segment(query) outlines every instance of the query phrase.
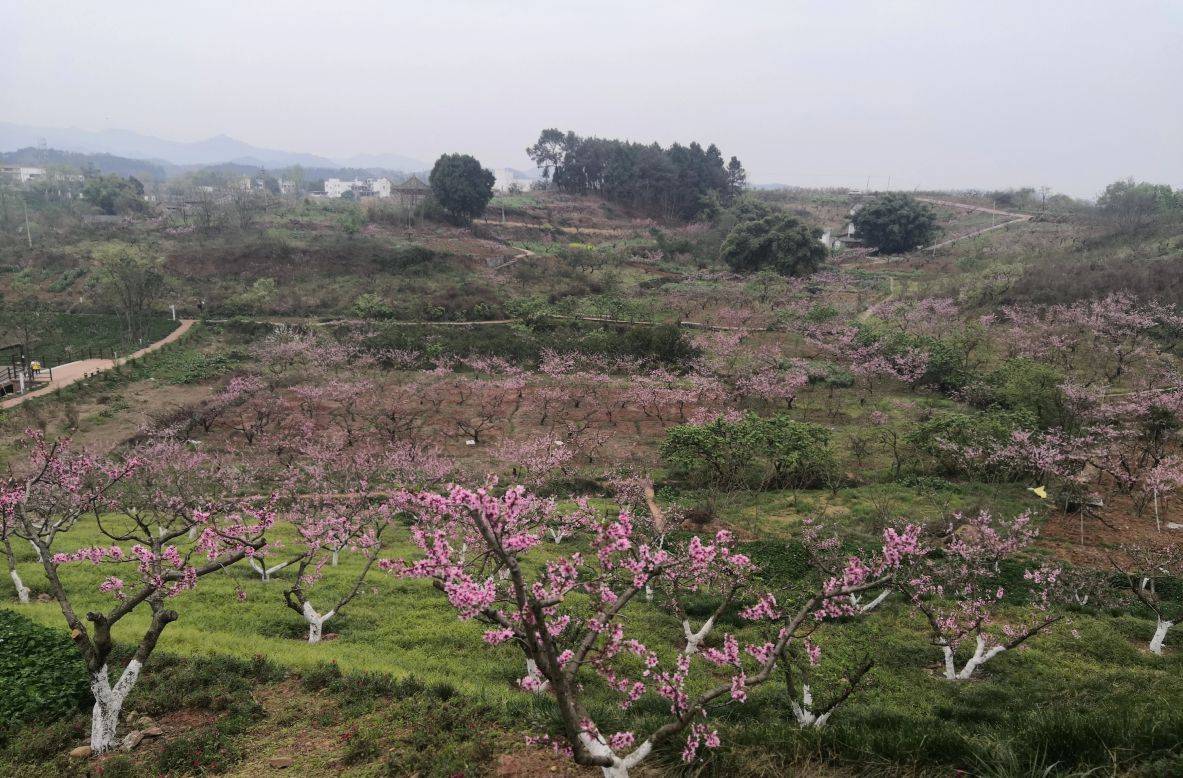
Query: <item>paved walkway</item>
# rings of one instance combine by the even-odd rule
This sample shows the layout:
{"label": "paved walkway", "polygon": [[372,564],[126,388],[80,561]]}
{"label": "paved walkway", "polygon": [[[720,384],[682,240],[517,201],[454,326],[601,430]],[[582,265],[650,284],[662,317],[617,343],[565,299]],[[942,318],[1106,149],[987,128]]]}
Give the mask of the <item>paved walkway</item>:
{"label": "paved walkway", "polygon": [[29,399],[47,394],[75,383],[97,373],[103,372],[159,349],[167,344],[177,341],[189,331],[196,321],[192,319],[181,319],[181,325],[166,337],[125,357],[117,359],[87,359],[63,364],[52,368],[53,380],[44,386],[26,394],[8,398],[0,402],[0,409],[7,409],[18,405]]}

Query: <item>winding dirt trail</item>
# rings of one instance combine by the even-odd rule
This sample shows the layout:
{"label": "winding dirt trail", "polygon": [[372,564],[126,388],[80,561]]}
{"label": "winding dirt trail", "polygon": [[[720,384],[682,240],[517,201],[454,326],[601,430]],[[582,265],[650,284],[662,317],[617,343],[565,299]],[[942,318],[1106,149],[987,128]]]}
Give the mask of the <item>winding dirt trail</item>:
{"label": "winding dirt trail", "polygon": [[918,251],[933,251],[959,241],[974,237],[992,231],[1005,228],[1011,225],[1031,220],[1033,216],[1029,214],[1022,214],[1004,211],[992,208],[937,199],[921,197],[917,200],[931,204],[977,212],[989,213],[995,215],[1011,217],[1009,220],[948,239],[935,244],[918,249]]}
{"label": "winding dirt trail", "polygon": [[106,371],[157,350],[178,340],[186,334],[197,321],[192,319],[182,319],[180,326],[164,338],[127,356],[116,359],[92,359],[80,360],[53,367],[53,380],[42,387],[28,393],[0,401],[0,409],[7,409],[19,405],[28,399],[41,396],[65,387],[98,373]]}

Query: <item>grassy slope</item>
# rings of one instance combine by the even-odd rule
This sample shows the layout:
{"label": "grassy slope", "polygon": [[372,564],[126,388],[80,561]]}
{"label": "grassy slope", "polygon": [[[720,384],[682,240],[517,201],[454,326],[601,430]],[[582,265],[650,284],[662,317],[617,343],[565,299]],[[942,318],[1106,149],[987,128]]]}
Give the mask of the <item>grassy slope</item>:
{"label": "grassy slope", "polygon": [[[843,667],[867,653],[879,662],[871,682],[837,717],[820,744],[794,731],[776,683],[759,690],[749,705],[729,709],[722,718],[731,746],[720,765],[775,759],[796,760],[817,750],[872,762],[952,764],[967,767],[979,759],[1011,759],[1099,763],[1106,747],[1116,747],[1119,762],[1144,749],[1164,748],[1183,731],[1177,708],[1163,709],[1163,701],[1183,699],[1183,654],[1173,651],[1158,659],[1143,650],[1153,625],[1144,619],[1080,612],[1022,650],[996,658],[978,681],[951,685],[937,675],[937,656],[916,616],[897,602],[862,623],[826,628],[818,638],[827,651],[815,685],[823,699]],[[159,651],[192,656],[232,655],[246,660],[257,656],[306,673],[327,660],[346,670],[388,673],[399,679],[417,678],[428,686],[443,684],[480,703],[485,716],[508,727],[547,718],[547,702],[512,689],[522,660],[510,646],[490,650],[482,644],[479,625],[457,621],[453,610],[425,584],[374,574],[364,593],[330,629],[341,638],[313,647],[303,642],[303,621],[280,604],[286,576],[265,584],[241,567],[204,579],[200,588],[176,601],[182,617],[165,632]],[[632,629],[657,645],[674,640],[680,629],[668,614],[642,605],[631,617]],[[83,608],[110,605],[94,588],[111,570],[74,564],[65,578]],[[647,698],[630,715],[598,705],[610,726],[647,728],[660,720],[662,702]],[[341,591],[360,560],[347,553],[313,596],[318,603]],[[41,623],[62,626],[55,604],[37,604],[21,610]],[[28,550],[19,549],[26,580],[36,591],[45,586]],[[139,613],[120,623],[116,637],[131,641],[147,622]],[[787,494],[762,498],[765,508],[791,523],[795,512],[774,509],[795,499]],[[88,528],[73,534],[65,548],[100,540],[98,533]],[[731,616],[721,627],[755,639],[754,631]],[[386,553],[396,555],[410,551],[406,543],[395,543]],[[781,535],[784,524],[768,523],[769,535]],[[248,593],[245,603],[234,602],[237,586]],[[808,494],[804,501],[822,501],[826,495]]]}

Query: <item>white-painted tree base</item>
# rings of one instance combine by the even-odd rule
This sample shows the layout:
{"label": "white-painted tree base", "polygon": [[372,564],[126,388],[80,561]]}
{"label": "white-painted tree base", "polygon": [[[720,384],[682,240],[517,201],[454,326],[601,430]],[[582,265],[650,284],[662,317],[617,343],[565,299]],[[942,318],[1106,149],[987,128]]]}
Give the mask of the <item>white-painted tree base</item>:
{"label": "white-painted tree base", "polygon": [[21,604],[29,604],[30,600],[30,590],[24,584],[18,572],[15,569],[9,572],[15,587],[18,601]]}
{"label": "white-painted tree base", "polygon": [[686,645],[682,653],[687,656],[691,656],[697,653],[699,646],[713,628],[715,620],[714,615],[707,619],[699,630],[694,631],[688,619],[682,621],[682,625],[686,641]]}
{"label": "white-painted tree base", "polygon": [[987,650],[985,637],[979,634],[976,639],[975,652],[959,672],[956,668],[953,648],[947,645],[942,646],[945,662],[945,676],[947,680],[968,680],[978,668],[997,655],[1006,650],[1006,646],[998,645]]}
{"label": "white-painted tree base", "polygon": [[1162,620],[1157,621],[1155,632],[1149,644],[1149,650],[1156,655],[1162,656],[1163,652],[1163,645],[1168,632],[1174,626],[1174,622]]}
{"label": "white-painted tree base", "polygon": [[612,765],[601,767],[603,778],[628,778],[630,770],[648,756],[652,749],[652,741],[646,740],[632,752],[624,757],[618,756],[604,740],[601,736],[593,736],[586,732],[581,732],[579,736],[581,742],[590,754],[597,756],[603,756],[612,759]]}
{"label": "white-painted tree base", "polygon": [[794,700],[790,701],[792,711],[799,726],[803,728],[820,728],[824,726],[830,717],[832,710],[816,716],[812,710],[813,700],[810,685],[802,684],[802,698],[800,703]]}
{"label": "white-painted tree base", "polygon": [[850,600],[851,604],[859,614],[865,614],[871,612],[890,596],[891,590],[886,588],[874,598],[866,603],[862,603],[858,595],[854,594],[850,595]]}
{"label": "white-painted tree base", "polygon": [[549,689],[549,681],[543,676],[536,663],[533,659],[526,658],[526,676],[533,682],[530,686],[532,691],[538,695]]}
{"label": "white-painted tree base", "polygon": [[250,558],[248,561],[250,567],[259,575],[262,582],[267,582],[271,580],[272,575],[289,566],[292,562],[288,561],[269,567],[254,558]]}
{"label": "white-painted tree base", "polygon": [[133,658],[113,688],[110,684],[107,666],[92,674],[90,685],[95,701],[92,713],[91,748],[94,754],[104,753],[116,748],[116,732],[123,704],[128,694],[137,682],[141,669],[141,664]]}
{"label": "white-painted tree base", "polygon": [[309,644],[316,644],[321,642],[324,624],[336,613],[333,609],[323,615],[318,614],[310,603],[306,601],[303,606],[303,615],[309,626],[308,641]]}

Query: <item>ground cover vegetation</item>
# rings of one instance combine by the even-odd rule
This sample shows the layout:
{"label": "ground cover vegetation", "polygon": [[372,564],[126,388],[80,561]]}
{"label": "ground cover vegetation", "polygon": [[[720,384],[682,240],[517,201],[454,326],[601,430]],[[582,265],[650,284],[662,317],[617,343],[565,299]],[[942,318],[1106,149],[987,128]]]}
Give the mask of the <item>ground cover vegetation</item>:
{"label": "ground cover vegetation", "polygon": [[[40,227],[49,246],[21,256],[23,291],[52,307],[51,266],[101,273],[96,245],[150,246],[168,290],[204,295],[212,312],[187,340],[159,354],[0,416],[0,527],[7,575],[0,641],[34,648],[1,661],[5,686],[0,771],[50,776],[84,765],[105,775],[261,774],[275,758],[307,773],[348,774],[804,774],[1173,775],[1183,766],[1179,637],[1183,394],[1178,391],[1178,300],[1112,265],[1119,261],[1150,276],[1179,256],[1183,226],[1173,191],[1153,188],[1151,219],[1132,219],[1147,189],[1117,185],[1096,208],[1025,193],[941,193],[939,201],[1030,210],[1032,220],[922,254],[826,250],[813,231],[838,230],[863,198],[836,192],[694,193],[695,211],[638,201],[583,173],[589,156],[698,160],[697,152],[590,141],[548,130],[536,151],[553,155],[552,189],[492,202],[469,224],[388,222],[364,204],[268,203],[248,228],[150,225],[151,214],[117,227]],[[730,263],[727,247],[764,226],[790,229],[806,264]],[[981,213],[933,205],[932,216],[949,236],[980,226]],[[1034,295],[1040,275],[1070,264],[1075,279]],[[728,170],[720,154],[700,150],[709,170]],[[92,305],[126,314],[96,290]]]}

